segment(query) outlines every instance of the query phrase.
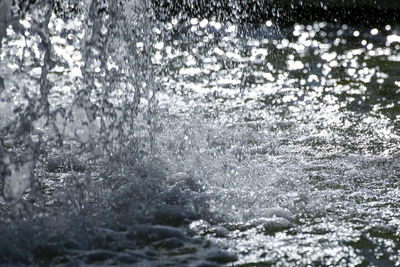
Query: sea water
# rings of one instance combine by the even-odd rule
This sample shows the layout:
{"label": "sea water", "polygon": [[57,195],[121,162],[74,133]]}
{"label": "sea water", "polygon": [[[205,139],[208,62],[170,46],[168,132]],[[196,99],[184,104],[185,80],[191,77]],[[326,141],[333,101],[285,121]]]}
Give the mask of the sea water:
{"label": "sea water", "polygon": [[39,1],[23,14],[18,13],[20,7],[10,6],[16,21],[10,22],[1,46],[0,85],[1,174],[2,178],[0,262],[5,264],[36,265],[63,265],[216,266],[220,265],[247,266],[337,266],[400,265],[399,244],[400,110],[400,41],[398,25],[384,25],[376,27],[317,22],[284,26],[268,21],[259,25],[223,22],[207,18],[176,17],[164,22],[156,21],[150,4],[144,1],[66,2],[57,13],[44,1]]}

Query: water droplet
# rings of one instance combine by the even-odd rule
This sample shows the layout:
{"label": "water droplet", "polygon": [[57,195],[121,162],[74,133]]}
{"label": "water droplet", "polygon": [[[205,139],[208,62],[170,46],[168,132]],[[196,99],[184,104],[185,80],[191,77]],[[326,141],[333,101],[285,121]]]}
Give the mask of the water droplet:
{"label": "water droplet", "polygon": [[377,28],[373,28],[374,29],[371,29],[370,33],[372,34],[370,35],[375,35],[379,33],[379,30]]}

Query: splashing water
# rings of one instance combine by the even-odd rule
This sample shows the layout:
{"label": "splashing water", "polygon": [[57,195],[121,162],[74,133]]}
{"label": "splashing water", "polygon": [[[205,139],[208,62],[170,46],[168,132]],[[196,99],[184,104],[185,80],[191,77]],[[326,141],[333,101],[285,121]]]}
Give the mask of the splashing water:
{"label": "splashing water", "polygon": [[[43,1],[36,4],[26,15],[17,17],[21,33],[10,27],[8,47],[4,47],[2,58],[7,64],[3,66],[4,83],[9,90],[3,92],[2,106],[3,153],[5,163],[10,156],[9,150],[21,148],[21,154],[32,154],[31,159],[15,160],[17,165],[24,161],[29,161],[33,168],[42,153],[62,153],[65,148],[75,146],[80,156],[87,151],[95,152],[90,157],[105,156],[104,160],[115,155],[123,157],[123,150],[133,154],[152,142],[144,142],[140,145],[131,142],[140,142],[139,135],[152,132],[147,129],[154,127],[150,118],[155,109],[153,73],[149,65],[152,35],[149,19],[152,15],[148,6],[134,1],[124,4],[114,1],[103,3],[94,1],[85,6],[79,6],[78,2],[66,4],[77,8],[71,18],[62,19],[60,13],[54,13],[52,6]],[[25,191],[33,178],[26,173],[19,179],[24,179]],[[139,42],[144,45],[139,51],[135,45]],[[16,202],[22,194],[16,194]],[[12,176],[14,171],[8,171]]]}
{"label": "splashing water", "polygon": [[[398,184],[400,172],[399,129],[400,122],[399,31],[394,24],[375,28],[323,22],[282,26],[270,20],[262,24],[227,22],[204,16],[190,17],[181,14],[158,22],[152,4],[147,1],[70,1],[2,1],[0,15],[0,53],[0,185],[2,189],[0,229],[1,234],[0,263],[31,265],[102,264],[163,266],[167,265],[210,266],[229,264],[240,266],[306,266],[399,265],[400,207],[397,202],[400,192]],[[238,6],[233,17],[246,17]]]}

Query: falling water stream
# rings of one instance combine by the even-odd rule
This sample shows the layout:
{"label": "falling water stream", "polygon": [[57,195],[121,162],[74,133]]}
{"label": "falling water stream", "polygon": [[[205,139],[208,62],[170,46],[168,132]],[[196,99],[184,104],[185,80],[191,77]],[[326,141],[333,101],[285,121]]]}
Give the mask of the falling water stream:
{"label": "falling water stream", "polygon": [[268,20],[261,24],[221,21],[214,18],[178,16],[159,22],[150,2],[138,0],[122,1],[0,1],[0,182],[0,265],[78,266],[94,265],[141,266],[400,266],[400,27],[393,24],[370,26],[318,21],[285,25]]}

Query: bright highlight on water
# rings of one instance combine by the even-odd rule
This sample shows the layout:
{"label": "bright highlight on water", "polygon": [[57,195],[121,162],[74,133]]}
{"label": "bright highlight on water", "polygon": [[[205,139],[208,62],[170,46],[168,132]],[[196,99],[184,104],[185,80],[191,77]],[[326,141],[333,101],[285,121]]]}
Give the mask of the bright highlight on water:
{"label": "bright highlight on water", "polygon": [[0,264],[28,266],[112,265],[123,266],[400,266],[400,146],[400,32],[398,24],[369,25],[319,20],[302,23],[287,23],[271,18],[260,23],[244,21],[246,14],[235,7],[230,21],[207,15],[193,17],[183,12],[161,20],[158,8],[148,1],[0,1],[0,241]]}

